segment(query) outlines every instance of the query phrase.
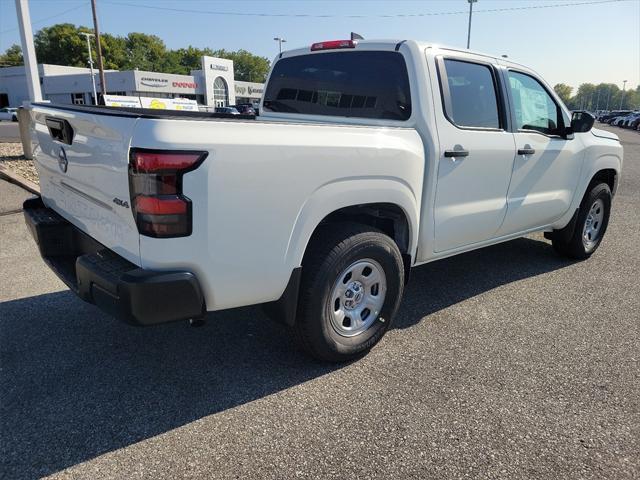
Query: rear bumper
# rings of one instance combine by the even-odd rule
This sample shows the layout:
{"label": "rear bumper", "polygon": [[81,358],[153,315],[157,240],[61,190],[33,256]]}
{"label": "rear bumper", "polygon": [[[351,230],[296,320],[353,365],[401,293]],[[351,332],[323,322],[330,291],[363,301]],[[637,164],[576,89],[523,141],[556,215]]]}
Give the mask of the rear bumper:
{"label": "rear bumper", "polygon": [[140,268],[105,247],[50,209],[38,197],[25,201],[24,206],[25,220],[37,244],[43,258],[54,272],[82,299],[97,306],[106,312],[130,324],[144,326],[199,317],[206,312],[204,298],[198,281],[193,273],[184,271],[151,271]]}

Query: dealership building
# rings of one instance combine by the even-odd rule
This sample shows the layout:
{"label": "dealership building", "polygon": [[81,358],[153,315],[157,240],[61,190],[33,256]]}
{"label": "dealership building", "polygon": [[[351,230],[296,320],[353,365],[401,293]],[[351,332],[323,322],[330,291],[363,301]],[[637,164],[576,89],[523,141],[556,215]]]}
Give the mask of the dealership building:
{"label": "dealership building", "polygon": [[[213,108],[243,103],[257,103],[263,94],[264,84],[259,83],[235,81],[233,61],[225,59],[203,56],[201,63],[201,70],[193,70],[190,75],[169,74],[136,70],[123,71],[105,70],[105,78],[107,94],[114,95],[162,98],[185,98],[196,100],[199,105]],[[55,103],[72,104],[93,104],[93,91],[90,70],[86,68],[41,64],[38,67],[43,98]],[[28,97],[26,78],[24,66],[0,68],[0,107],[19,107]],[[95,74],[96,90],[100,92],[99,76],[96,69]]]}

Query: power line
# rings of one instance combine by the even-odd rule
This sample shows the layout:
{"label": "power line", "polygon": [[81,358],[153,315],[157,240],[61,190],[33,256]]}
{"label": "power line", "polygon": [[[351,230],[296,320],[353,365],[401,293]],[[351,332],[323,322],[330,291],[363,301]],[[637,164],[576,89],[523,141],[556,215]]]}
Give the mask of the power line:
{"label": "power line", "polygon": [[[324,14],[309,14],[242,12],[215,11],[177,8],[152,5],[133,4],[124,2],[110,1],[105,1],[102,3],[115,5],[184,13],[205,14],[221,16],[281,17],[296,18],[393,18],[420,17],[467,14],[468,11],[432,12],[408,14]],[[542,5],[534,5],[518,7],[509,7],[479,10],[474,13],[488,13],[512,11],[577,6],[626,2],[634,0],[597,0],[569,3]]]}
{"label": "power line", "polygon": [[[32,25],[44,22],[61,16],[72,11],[78,10],[80,8],[85,5],[88,5],[88,3],[83,3],[74,7],[51,16],[35,20],[32,23]],[[18,30],[18,26],[13,28],[2,31],[0,31],[0,35],[13,31]]]}

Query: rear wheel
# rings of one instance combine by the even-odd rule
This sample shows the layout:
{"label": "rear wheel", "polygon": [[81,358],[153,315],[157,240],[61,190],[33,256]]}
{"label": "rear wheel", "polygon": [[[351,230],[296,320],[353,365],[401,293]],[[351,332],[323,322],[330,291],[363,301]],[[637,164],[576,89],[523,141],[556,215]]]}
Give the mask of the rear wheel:
{"label": "rear wheel", "polygon": [[309,354],[320,360],[335,362],[347,361],[364,354],[381,339],[388,329],[400,303],[404,285],[404,269],[401,254],[395,242],[385,234],[368,226],[348,223],[328,225],[320,230],[310,245],[304,259],[297,317],[294,329],[297,343]]}
{"label": "rear wheel", "polygon": [[573,233],[569,238],[560,231],[555,232],[552,241],[554,249],[563,255],[576,259],[585,259],[592,255],[601,243],[607,228],[610,214],[612,196],[609,186],[604,183],[599,183],[592,186],[585,196],[581,204]]}

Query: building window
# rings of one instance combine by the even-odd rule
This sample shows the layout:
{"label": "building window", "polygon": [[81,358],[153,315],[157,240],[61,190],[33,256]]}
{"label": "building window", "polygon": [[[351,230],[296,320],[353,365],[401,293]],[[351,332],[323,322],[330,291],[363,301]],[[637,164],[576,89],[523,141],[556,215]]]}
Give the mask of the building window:
{"label": "building window", "polygon": [[226,107],[228,104],[228,89],[226,81],[221,77],[217,77],[214,82],[213,88],[214,92],[214,107]]}
{"label": "building window", "polygon": [[84,93],[72,93],[71,96],[72,104],[77,105],[83,105],[85,104],[85,100]]}

